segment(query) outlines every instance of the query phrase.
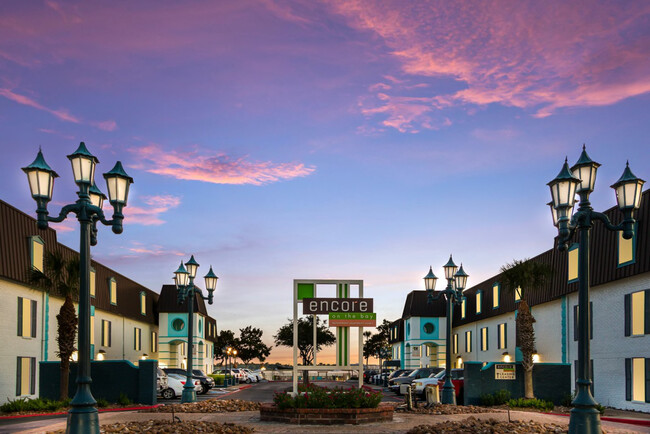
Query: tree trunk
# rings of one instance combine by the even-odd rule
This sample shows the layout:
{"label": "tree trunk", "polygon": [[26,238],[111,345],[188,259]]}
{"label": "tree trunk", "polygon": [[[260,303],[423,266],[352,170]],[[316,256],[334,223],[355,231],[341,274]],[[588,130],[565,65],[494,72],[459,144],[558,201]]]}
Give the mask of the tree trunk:
{"label": "tree trunk", "polygon": [[74,351],[74,345],[77,327],[77,318],[73,302],[71,296],[67,296],[57,316],[58,330],[57,340],[59,349],[57,355],[61,358],[60,373],[60,400],[68,399],[68,386],[70,359]]}
{"label": "tree trunk", "polygon": [[532,363],[529,369],[524,369],[524,378],[525,394],[525,398],[528,399],[534,399],[533,386]]}
{"label": "tree trunk", "polygon": [[522,299],[520,302],[516,322],[519,344],[522,355],[522,366],[524,370],[524,374],[525,398],[530,399],[534,398],[534,394],[532,374],[533,366],[533,355],[535,351],[535,341],[534,324],[535,320],[531,313],[526,300]]}

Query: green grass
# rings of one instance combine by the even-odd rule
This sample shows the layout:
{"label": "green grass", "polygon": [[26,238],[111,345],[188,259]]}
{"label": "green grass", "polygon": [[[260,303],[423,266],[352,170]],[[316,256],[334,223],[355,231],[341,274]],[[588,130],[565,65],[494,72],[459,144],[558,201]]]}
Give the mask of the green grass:
{"label": "green grass", "polygon": [[35,411],[36,412],[53,412],[67,408],[70,404],[70,399],[59,401],[37,398],[33,399],[29,398],[19,398],[15,400],[10,400],[6,403],[0,406],[0,412],[6,413]]}

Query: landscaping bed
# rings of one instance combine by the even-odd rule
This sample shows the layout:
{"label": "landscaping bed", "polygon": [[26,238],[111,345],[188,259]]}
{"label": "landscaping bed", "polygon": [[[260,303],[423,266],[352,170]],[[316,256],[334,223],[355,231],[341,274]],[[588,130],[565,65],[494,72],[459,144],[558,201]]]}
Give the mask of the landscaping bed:
{"label": "landscaping bed", "polygon": [[[151,420],[147,421],[109,424],[100,426],[100,432],[105,433],[146,433],[153,434],[178,433],[182,434],[199,432],[206,433],[233,434],[245,434],[254,433],[253,429],[244,426],[228,423],[193,421],[171,422],[167,420]],[[65,430],[51,431],[50,434],[64,434]]]}
{"label": "landscaping bed", "polygon": [[395,411],[399,412],[419,414],[446,415],[457,414],[487,413],[494,410],[485,407],[468,405],[469,406],[463,406],[447,404],[437,404],[426,409],[423,405],[422,405],[409,411],[405,406],[396,407]]}
{"label": "landscaping bed", "polygon": [[521,434],[568,433],[568,427],[549,423],[541,423],[530,421],[514,421],[508,422],[494,420],[496,419],[479,420],[473,417],[460,421],[449,421],[431,425],[420,425],[409,430],[407,434],[500,434],[498,433],[509,434],[514,433]]}
{"label": "landscaping bed", "polygon": [[161,405],[155,408],[144,410],[142,412],[169,413],[175,412],[178,413],[203,413],[226,412],[253,411],[259,410],[261,403],[234,399],[235,400],[219,400],[214,398],[207,400],[193,403],[175,404],[169,404]]}
{"label": "landscaping bed", "polygon": [[263,421],[293,424],[337,425],[370,423],[392,421],[394,409],[392,405],[381,405],[375,408],[289,408],[281,409],[275,405],[271,404],[262,404],[260,408],[260,419]]}

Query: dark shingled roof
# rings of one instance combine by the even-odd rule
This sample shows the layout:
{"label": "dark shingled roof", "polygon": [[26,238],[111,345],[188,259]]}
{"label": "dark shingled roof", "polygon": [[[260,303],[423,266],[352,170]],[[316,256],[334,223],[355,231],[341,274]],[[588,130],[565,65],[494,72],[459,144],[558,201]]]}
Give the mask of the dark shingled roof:
{"label": "dark shingled roof", "polygon": [[[177,291],[175,285],[167,284],[162,286],[162,287],[158,302],[158,308],[159,312],[172,313],[187,313],[189,299],[186,298],[180,305],[177,299]],[[204,300],[196,293],[195,293],[193,309],[195,313],[199,313],[208,316],[208,315]]]}
{"label": "dark shingled roof", "polygon": [[430,305],[428,302],[428,298],[427,291],[423,290],[415,290],[408,293],[402,316],[402,319],[407,319],[411,317],[446,317],[446,303],[444,297],[435,300]]}

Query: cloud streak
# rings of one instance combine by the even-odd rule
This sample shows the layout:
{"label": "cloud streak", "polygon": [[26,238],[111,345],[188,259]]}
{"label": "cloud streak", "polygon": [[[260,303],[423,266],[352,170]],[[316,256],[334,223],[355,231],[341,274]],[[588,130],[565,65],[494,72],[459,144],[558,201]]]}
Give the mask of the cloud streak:
{"label": "cloud streak", "polygon": [[161,225],[166,222],[160,218],[160,215],[170,210],[179,206],[181,202],[181,198],[176,196],[168,195],[160,195],[158,196],[145,196],[138,198],[147,206],[128,206],[128,213],[127,218],[129,223],[145,225]]}
{"label": "cloud streak", "polygon": [[183,151],[165,151],[157,143],[129,150],[139,158],[139,163],[131,165],[131,167],[160,175],[172,177],[177,179],[198,181],[219,184],[243,184],[262,185],[270,183],[309,175],[315,171],[314,167],[306,166],[302,163],[289,163],[257,162],[247,161],[244,157],[234,158],[223,153],[213,153],[205,150]]}
{"label": "cloud streak", "polygon": [[365,115],[382,115],[385,119],[382,123],[403,132],[412,132],[422,128],[432,119],[435,111],[454,106],[499,104],[521,108],[536,117],[546,117],[563,108],[604,106],[650,92],[650,33],[646,24],[650,18],[650,4],[643,2],[627,3],[625,8],[613,1],[591,0],[580,4],[558,1],[540,2],[532,1],[515,3],[505,0],[490,2],[463,2],[431,1],[408,8],[398,1],[349,0],[330,2],[333,10],[344,16],[352,27],[379,35],[390,49],[392,57],[399,62],[404,78],[430,80],[442,79],[456,81],[458,89],[432,92],[430,101],[405,98],[406,90],[399,82],[373,85],[370,93],[385,102],[378,107],[361,107]]}
{"label": "cloud streak", "polygon": [[[68,109],[52,109],[45,106],[30,97],[16,93],[12,90],[7,88],[0,88],[0,96],[19,104],[31,107],[49,113],[62,121],[78,124],[84,123],[80,118],[69,113]],[[111,120],[106,121],[101,121],[97,122],[93,121],[89,122],[90,125],[105,131],[114,131],[117,127],[116,121]]]}

